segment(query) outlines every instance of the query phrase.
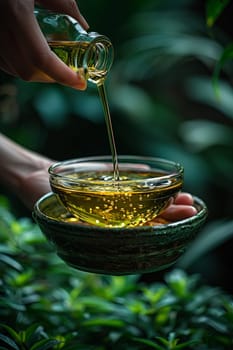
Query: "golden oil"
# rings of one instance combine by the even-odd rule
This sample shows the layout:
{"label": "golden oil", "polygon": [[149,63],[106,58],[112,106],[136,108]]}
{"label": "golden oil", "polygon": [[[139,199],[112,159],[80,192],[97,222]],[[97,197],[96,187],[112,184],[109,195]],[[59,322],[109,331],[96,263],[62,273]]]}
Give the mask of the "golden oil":
{"label": "golden oil", "polygon": [[182,186],[182,179],[174,179],[163,181],[157,181],[163,174],[152,171],[128,171],[120,170],[120,177],[117,182],[114,178],[112,172],[108,171],[82,172],[66,174],[64,179],[58,182],[54,181],[51,184],[53,192],[57,193],[63,203],[70,213],[87,223],[98,226],[107,227],[131,227],[140,226],[152,220],[165,208],[169,205],[172,199],[180,190]]}
{"label": "golden oil", "polygon": [[[89,42],[81,41],[73,41],[49,40],[48,43],[52,51],[68,66],[73,70],[77,72],[80,70],[86,75],[86,79],[98,85],[103,83],[107,73],[108,72],[107,65],[103,64],[102,58],[100,61],[101,52],[97,45],[93,45]],[[105,46],[111,47],[111,43],[109,41]],[[108,47],[105,48],[108,49]]]}
{"label": "golden oil", "polygon": [[[91,46],[91,50],[89,50],[90,44],[89,42],[85,42],[65,41],[47,41],[52,51],[67,65],[72,69],[78,72],[81,68],[81,70],[85,69],[85,74],[87,79],[97,85],[101,103],[103,108],[107,130],[110,148],[112,157],[114,178],[119,179],[118,159],[111,118],[107,96],[105,88],[104,81],[106,77],[107,71],[106,65],[102,64],[103,58],[100,60],[100,64],[98,64],[98,60],[99,52],[103,52],[99,50],[97,44]],[[111,44],[110,42],[105,42],[105,49],[106,51],[110,50]],[[103,70],[102,65],[104,68]]]}

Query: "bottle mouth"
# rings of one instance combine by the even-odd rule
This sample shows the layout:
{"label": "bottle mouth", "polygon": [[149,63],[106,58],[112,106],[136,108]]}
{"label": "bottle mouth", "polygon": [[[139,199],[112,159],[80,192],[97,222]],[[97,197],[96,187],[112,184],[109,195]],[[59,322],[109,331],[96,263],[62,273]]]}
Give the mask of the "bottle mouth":
{"label": "bottle mouth", "polygon": [[113,63],[114,53],[113,46],[111,42],[107,37],[100,35],[96,33],[91,32],[87,34],[91,39],[87,49],[84,56],[83,65],[84,71],[88,79],[98,84],[100,82],[105,78]]}

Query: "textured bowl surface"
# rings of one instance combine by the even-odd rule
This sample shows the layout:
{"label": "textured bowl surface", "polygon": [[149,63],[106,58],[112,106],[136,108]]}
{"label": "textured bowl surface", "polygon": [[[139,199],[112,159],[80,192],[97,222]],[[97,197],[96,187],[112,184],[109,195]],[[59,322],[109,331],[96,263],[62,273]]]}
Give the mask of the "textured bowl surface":
{"label": "textured bowl surface", "polygon": [[102,228],[82,223],[70,215],[59,201],[55,194],[49,193],[38,200],[34,208],[33,215],[41,230],[50,242],[54,245],[58,255],[69,265],[77,269],[88,272],[115,275],[121,275],[143,273],[157,271],[168,267],[177,261],[177,260],[184,252],[189,243],[193,240],[206,219],[207,215],[207,209],[205,204],[201,199],[194,197],[195,203],[198,213],[193,217],[179,221],[166,224],[145,226],[132,228]]}

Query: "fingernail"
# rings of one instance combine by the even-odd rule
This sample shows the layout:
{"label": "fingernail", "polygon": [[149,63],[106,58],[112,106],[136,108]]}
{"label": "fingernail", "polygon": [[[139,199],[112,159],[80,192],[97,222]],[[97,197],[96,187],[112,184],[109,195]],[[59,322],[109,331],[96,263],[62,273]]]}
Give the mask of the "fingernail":
{"label": "fingernail", "polygon": [[77,74],[78,79],[78,83],[73,87],[79,90],[85,90],[87,87],[87,82],[86,78],[82,69],[81,68]]}
{"label": "fingernail", "polygon": [[81,23],[84,29],[87,30],[89,29],[89,25],[83,16],[81,14],[81,17],[82,23]]}
{"label": "fingernail", "polygon": [[197,210],[195,207],[191,206],[190,205],[189,211],[191,216],[192,216],[196,215],[198,211]]}
{"label": "fingernail", "polygon": [[87,87],[87,80],[86,79],[83,75],[79,75],[80,79],[80,83],[81,87],[80,88],[81,90],[85,90]]}

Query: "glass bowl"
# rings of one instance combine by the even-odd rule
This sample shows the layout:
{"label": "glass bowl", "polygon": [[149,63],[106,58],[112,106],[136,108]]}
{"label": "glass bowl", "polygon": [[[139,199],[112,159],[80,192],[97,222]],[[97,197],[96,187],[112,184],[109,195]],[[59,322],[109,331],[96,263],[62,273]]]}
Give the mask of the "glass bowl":
{"label": "glass bowl", "polygon": [[41,230],[47,238],[53,245],[59,257],[74,268],[84,271],[109,275],[125,275],[152,272],[167,268],[176,262],[196,236],[207,217],[207,209],[205,203],[197,197],[194,197],[194,204],[197,210],[197,214],[189,218],[171,223],[159,224],[153,221],[144,226],[132,227],[114,228],[93,226],[86,223],[80,222],[78,218],[70,214],[60,202],[54,193],[49,193],[37,201],[34,208],[33,215]]}
{"label": "glass bowl", "polygon": [[69,212],[83,221],[96,226],[107,227],[133,227],[140,226],[153,219],[158,215],[170,204],[172,200],[181,189],[183,182],[183,167],[177,163],[163,159],[135,156],[118,156],[118,162],[115,168],[111,157],[107,156],[100,156],[70,160],[56,163],[49,168],[50,180],[50,184],[53,192],[57,194],[63,204]]}

